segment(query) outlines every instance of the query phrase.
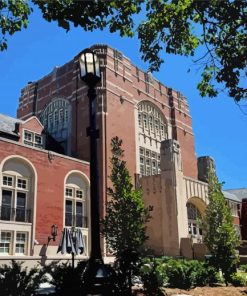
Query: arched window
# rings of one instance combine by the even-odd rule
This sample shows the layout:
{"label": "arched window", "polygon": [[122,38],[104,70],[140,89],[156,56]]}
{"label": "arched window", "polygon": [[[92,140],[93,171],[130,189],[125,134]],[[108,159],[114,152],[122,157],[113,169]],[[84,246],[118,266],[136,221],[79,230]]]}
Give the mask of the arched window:
{"label": "arched window", "polygon": [[59,142],[64,149],[65,153],[68,154],[68,134],[70,126],[70,105],[68,101],[64,99],[57,99],[52,101],[47,105],[43,111],[40,116],[40,120],[42,124],[43,124],[46,131],[55,139]]}
{"label": "arched window", "polygon": [[187,208],[188,226],[188,231],[189,235],[193,236],[194,237],[201,238],[202,236],[202,230],[199,228],[197,220],[199,218],[201,218],[201,214],[200,212],[195,205],[191,203],[187,203]]}
{"label": "arched window", "polygon": [[88,216],[89,210],[88,206],[89,200],[89,184],[87,180],[81,173],[77,172],[73,172],[66,178],[65,185],[64,197],[65,201],[65,216],[64,221],[65,227],[74,227],[72,228],[78,227],[82,229],[85,244],[87,247],[88,241],[88,229],[89,225]]}
{"label": "arched window", "polygon": [[152,103],[147,101],[144,101],[138,104],[138,133],[137,137],[138,141],[139,151],[137,151],[139,154],[139,159],[137,165],[140,175],[144,176],[149,175],[155,175],[160,173],[160,146],[162,141],[168,138],[167,124],[163,115],[161,111]]}
{"label": "arched window", "polygon": [[34,173],[29,164],[22,159],[13,157],[7,160],[4,164],[2,169],[1,180],[0,207],[0,255],[28,255],[30,249],[31,227],[34,205]]}

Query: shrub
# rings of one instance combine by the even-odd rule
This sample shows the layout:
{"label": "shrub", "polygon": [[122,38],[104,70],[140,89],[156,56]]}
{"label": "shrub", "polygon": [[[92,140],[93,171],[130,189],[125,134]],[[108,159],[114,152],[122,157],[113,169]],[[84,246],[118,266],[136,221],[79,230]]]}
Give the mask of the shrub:
{"label": "shrub", "polygon": [[216,283],[219,279],[217,271],[212,267],[200,262],[196,260],[186,261],[188,260],[178,260],[170,259],[165,266],[165,273],[167,278],[167,282],[168,286],[176,288],[187,289],[197,286],[201,286],[210,285]]}
{"label": "shrub", "polygon": [[168,285],[170,287],[185,289],[187,289],[191,287],[191,280],[189,272],[189,266],[187,262],[188,261],[170,259],[165,266],[165,273],[167,277]]}
{"label": "shrub", "polygon": [[144,258],[142,261],[139,272],[143,285],[145,291],[148,296],[154,296],[163,295],[161,291],[161,287],[163,286],[165,277],[164,268],[164,264],[161,259],[155,258]]}
{"label": "shrub", "polygon": [[247,264],[242,264],[244,265],[240,265],[239,269],[244,272],[247,273]]}
{"label": "shrub", "polygon": [[68,263],[66,263],[58,264],[57,262],[53,262],[45,268],[47,272],[51,275],[53,279],[50,283],[55,286],[56,294],[58,296],[77,295],[81,295],[80,294],[82,290],[82,283],[81,279],[86,263],[87,262],[81,261],[74,270]]}
{"label": "shrub", "polygon": [[215,284],[220,281],[220,279],[219,274],[215,268],[204,263],[194,260],[193,261],[189,261],[190,268],[190,272],[191,284],[193,287],[198,286],[202,286],[211,285]]}
{"label": "shrub", "polygon": [[245,286],[246,282],[246,280],[244,280],[243,276],[242,278],[240,274],[235,273],[231,275],[230,282],[232,285],[236,287]]}
{"label": "shrub", "polygon": [[6,264],[0,267],[0,286],[1,296],[30,296],[34,295],[36,290],[39,288],[39,284],[46,280],[45,273],[44,269],[32,268],[28,271],[27,268],[22,268],[23,261],[20,263],[13,260],[11,262],[11,266],[7,265]]}

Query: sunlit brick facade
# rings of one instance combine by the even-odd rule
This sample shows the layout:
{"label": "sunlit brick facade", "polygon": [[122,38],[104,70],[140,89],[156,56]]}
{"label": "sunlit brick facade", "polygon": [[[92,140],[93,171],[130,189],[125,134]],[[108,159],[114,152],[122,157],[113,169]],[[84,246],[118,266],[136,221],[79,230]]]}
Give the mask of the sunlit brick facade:
{"label": "sunlit brick facade", "polygon": [[[142,71],[120,52],[106,45],[95,45],[90,48],[100,57],[101,81],[97,87],[97,123],[100,133],[98,154],[99,159],[100,210],[103,217],[107,200],[106,189],[110,184],[108,177],[110,173],[110,144],[112,137],[117,136],[123,140],[124,156],[134,184],[142,186],[145,203],[154,205],[153,218],[148,228],[150,239],[148,245],[160,254],[192,256],[188,247],[192,239],[200,244],[202,236],[196,222],[196,216],[201,215],[205,209],[207,202],[207,183],[200,177],[201,169],[195,154],[194,137],[188,103],[185,97],[179,92],[162,84],[149,73]],[[21,91],[17,116],[12,133],[2,133],[0,141],[2,177],[4,173],[4,166],[9,157],[27,164],[32,182],[32,192],[31,219],[26,226],[28,255],[41,256],[52,224],[57,224],[60,230],[69,223],[65,214],[80,202],[80,196],[84,194],[87,202],[90,183],[89,178],[89,140],[86,134],[86,129],[89,125],[87,87],[79,78],[79,53],[71,61],[60,67],[55,67],[49,74],[34,82],[29,82]],[[237,228],[240,224],[239,215],[241,201],[232,195],[225,196],[236,214],[232,214]],[[7,229],[13,235],[12,252],[16,241],[16,223],[2,222],[0,218],[1,227],[8,242]],[[83,228],[88,247],[90,249],[90,240],[88,236],[89,220],[82,225],[73,225]],[[56,243],[50,256],[54,256]],[[4,189],[9,180],[5,178],[5,182]],[[204,251],[199,249],[199,257]],[[6,176],[11,175],[8,168]],[[46,248],[48,255],[50,249]]]}

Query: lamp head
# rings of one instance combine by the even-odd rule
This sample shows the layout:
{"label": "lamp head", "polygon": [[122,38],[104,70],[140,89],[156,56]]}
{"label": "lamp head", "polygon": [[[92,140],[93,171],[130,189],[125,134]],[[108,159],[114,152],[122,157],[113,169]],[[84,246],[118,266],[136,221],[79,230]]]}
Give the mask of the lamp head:
{"label": "lamp head", "polygon": [[95,53],[88,49],[86,49],[81,53],[79,58],[80,70],[80,77],[84,82],[90,86],[95,86],[100,80],[101,79],[100,74],[99,59],[97,55]]}
{"label": "lamp head", "polygon": [[51,235],[53,238],[57,236],[57,225],[53,224],[51,227]]}

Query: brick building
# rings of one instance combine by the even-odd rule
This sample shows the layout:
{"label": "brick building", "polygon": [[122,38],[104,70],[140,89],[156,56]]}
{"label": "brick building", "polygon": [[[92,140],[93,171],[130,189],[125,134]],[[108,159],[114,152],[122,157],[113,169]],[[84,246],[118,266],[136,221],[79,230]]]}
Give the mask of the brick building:
{"label": "brick building", "polygon": [[[150,234],[156,229],[150,237],[149,245],[158,253],[177,255],[181,254],[181,246],[186,245],[184,249],[188,250],[188,237],[194,237],[199,243],[201,238],[200,230],[196,225],[196,216],[202,213],[207,203],[207,184],[202,176],[205,166],[200,166],[195,154],[194,137],[188,103],[185,97],[179,92],[165,86],[150,74],[142,71],[120,52],[105,45],[95,45],[90,48],[97,53],[100,59],[101,75],[101,82],[97,88],[97,124],[100,132],[99,145],[99,163],[101,215],[104,215],[105,204],[107,200],[106,189],[110,184],[107,177],[110,173],[109,163],[111,138],[117,136],[122,139],[128,168],[135,184],[142,184],[145,202],[155,205],[154,217],[149,227]],[[76,191],[88,192],[89,181],[88,179],[89,141],[86,135],[86,128],[88,124],[88,108],[87,87],[79,78],[79,54],[70,61],[61,67],[55,67],[52,72],[35,82],[30,82],[22,89],[17,112],[17,120],[13,120],[14,126],[10,132],[4,134],[1,143],[1,162],[3,166],[10,150],[14,149],[14,154],[23,157],[35,177],[37,204],[33,204],[33,232],[29,235],[30,247],[35,239],[40,245],[44,244],[50,225],[56,223],[61,229],[66,225],[66,208],[70,208],[69,194],[75,195],[73,202],[76,211]],[[239,212],[241,201],[234,193],[225,196],[237,211],[235,220],[236,228],[239,224]],[[78,186],[74,179],[71,193],[69,185],[65,187],[70,171],[75,180],[80,172],[84,185]],[[161,220],[163,227],[156,227]],[[84,227],[86,238],[88,227]],[[7,153],[9,144],[13,146]],[[36,146],[42,144],[44,149]],[[2,180],[8,183],[8,178]],[[48,211],[43,213],[44,207]]]}

